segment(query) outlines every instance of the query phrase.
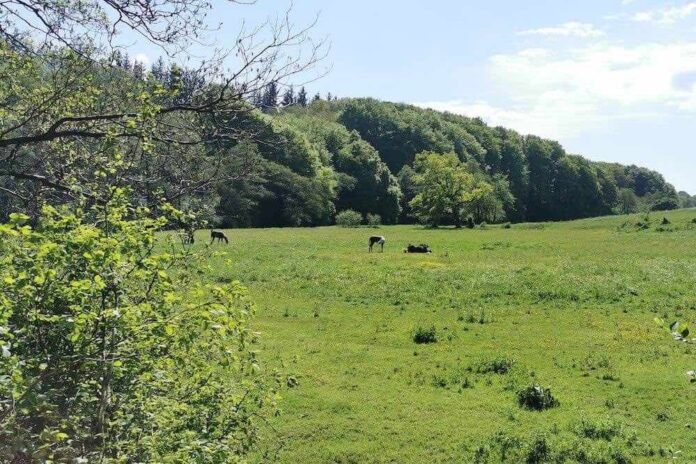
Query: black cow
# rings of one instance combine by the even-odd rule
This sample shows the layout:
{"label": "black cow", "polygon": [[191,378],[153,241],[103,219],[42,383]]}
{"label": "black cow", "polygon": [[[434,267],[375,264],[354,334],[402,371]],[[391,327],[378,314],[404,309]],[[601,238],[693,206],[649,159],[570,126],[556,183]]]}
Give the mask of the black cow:
{"label": "black cow", "polygon": [[211,230],[211,245],[217,238],[218,242],[220,242],[224,241],[228,245],[229,241],[224,232],[220,231]]}
{"label": "black cow", "polygon": [[405,253],[432,253],[432,251],[430,247],[426,244],[415,245],[409,244],[404,250]]}
{"label": "black cow", "polygon": [[381,236],[372,236],[369,238],[368,247],[368,251],[372,253],[373,247],[375,244],[379,244],[381,247],[381,252],[383,252],[385,241],[385,237]]}

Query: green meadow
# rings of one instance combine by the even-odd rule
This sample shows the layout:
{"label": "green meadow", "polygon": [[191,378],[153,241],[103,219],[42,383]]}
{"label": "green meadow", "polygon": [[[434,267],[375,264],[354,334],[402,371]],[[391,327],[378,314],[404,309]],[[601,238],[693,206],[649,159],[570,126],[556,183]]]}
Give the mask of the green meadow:
{"label": "green meadow", "polygon": [[[447,228],[430,230],[417,226],[385,226],[378,229],[320,228],[229,230],[230,246],[214,246],[228,255],[211,258],[209,277],[218,282],[238,280],[247,285],[258,309],[254,327],[261,333],[257,347],[264,370],[278,369],[287,380],[280,403],[282,413],[272,424],[281,440],[280,462],[325,462],[348,463],[379,462],[481,462],[503,443],[515,443],[528,454],[540,435],[553,444],[586,449],[589,457],[569,462],[620,462],[617,449],[632,462],[696,462],[696,389],[685,374],[696,367],[695,346],[677,342],[654,322],[655,317],[696,323],[696,209],[666,213],[652,213],[647,226],[643,215],[600,218],[563,223],[525,224],[458,230]],[[518,392],[534,383],[550,389],[559,406],[541,411],[526,410],[518,404]],[[367,239],[372,233],[387,237],[384,252],[367,253]],[[435,327],[435,343],[415,344],[414,331]],[[410,255],[402,252],[407,243],[431,245],[432,255]],[[205,231],[199,231],[196,247],[203,247],[208,238]]]}

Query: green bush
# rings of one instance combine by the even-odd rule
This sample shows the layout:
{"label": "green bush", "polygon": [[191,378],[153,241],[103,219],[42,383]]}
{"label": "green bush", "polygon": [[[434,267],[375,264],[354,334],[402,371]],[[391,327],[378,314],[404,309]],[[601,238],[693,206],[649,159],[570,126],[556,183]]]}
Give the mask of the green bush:
{"label": "green bush", "polygon": [[481,362],[476,366],[475,371],[480,374],[493,373],[503,375],[501,374],[506,374],[513,368],[516,363],[514,360],[506,357],[498,357],[493,359]]}
{"label": "green bush", "polygon": [[436,328],[433,326],[425,328],[426,327],[417,327],[413,334],[413,341],[417,344],[429,344],[437,342]]}
{"label": "green bush", "polygon": [[535,384],[533,384],[518,392],[517,396],[520,407],[531,410],[541,411],[559,406],[559,401],[553,397],[549,388],[545,388]]}
{"label": "green bush", "polygon": [[339,212],[336,216],[336,225],[343,227],[359,227],[362,223],[362,215],[358,212],[350,209]]}
{"label": "green bush", "polygon": [[677,199],[672,197],[663,197],[665,198],[660,198],[654,201],[650,206],[650,211],[665,211],[678,209],[680,207],[679,203]]}
{"label": "green bush", "polygon": [[[3,349],[0,364],[0,461],[9,462],[21,454],[35,462],[227,462],[245,456],[256,443],[256,414],[261,420],[273,407],[274,387],[267,389],[250,346],[253,336],[248,322],[255,309],[247,298],[245,289],[235,282],[228,285],[196,285],[190,250],[175,243],[173,234],[166,252],[154,252],[157,232],[167,221],[146,219],[147,210],[133,211],[120,192],[114,190],[114,199],[105,205],[71,211],[45,207],[36,230],[27,225],[25,216],[13,215],[9,224],[0,224],[0,342]],[[175,264],[185,272],[168,272]],[[102,217],[96,225],[87,220]]]}
{"label": "green bush", "polygon": [[584,419],[577,425],[576,430],[578,435],[583,437],[595,440],[600,439],[607,441],[611,441],[616,437],[621,435],[622,431],[622,426],[617,422],[610,420],[602,420],[592,421]]}
{"label": "green bush", "polygon": [[368,226],[375,227],[379,227],[382,223],[382,219],[380,215],[376,214],[368,213],[366,217],[366,223]]}

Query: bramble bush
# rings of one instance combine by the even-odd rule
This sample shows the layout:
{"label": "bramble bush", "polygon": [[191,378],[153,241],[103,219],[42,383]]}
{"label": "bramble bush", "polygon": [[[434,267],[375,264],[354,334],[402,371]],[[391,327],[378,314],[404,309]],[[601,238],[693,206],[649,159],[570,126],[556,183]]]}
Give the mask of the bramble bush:
{"label": "bramble bush", "polygon": [[259,430],[257,419],[274,412],[277,378],[261,374],[251,343],[254,337],[249,324],[254,308],[239,282],[224,286],[195,284],[195,257],[188,247],[177,246],[172,234],[168,247],[154,234],[166,224],[166,219],[148,219],[148,210],[130,208],[125,191],[114,190],[108,203],[59,209],[46,206],[36,228],[26,225],[27,216],[13,214],[9,223],[0,225],[0,407],[0,460],[8,462],[19,457],[42,462],[180,462],[220,463],[240,460],[254,448]]}

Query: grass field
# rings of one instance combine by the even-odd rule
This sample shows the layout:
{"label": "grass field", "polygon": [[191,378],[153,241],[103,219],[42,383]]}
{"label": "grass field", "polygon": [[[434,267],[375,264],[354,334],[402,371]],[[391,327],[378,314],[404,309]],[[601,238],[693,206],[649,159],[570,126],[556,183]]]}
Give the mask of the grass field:
{"label": "grass field", "polygon": [[[696,347],[676,342],[652,321],[657,317],[696,322],[696,209],[653,215],[651,228],[642,231],[635,225],[643,216],[600,218],[573,222],[466,230],[426,230],[416,226],[385,226],[378,230],[341,228],[230,230],[229,257],[211,258],[212,279],[222,282],[236,278],[246,284],[259,308],[255,326],[261,332],[260,357],[267,369],[278,368],[299,383],[283,392],[282,413],[275,424],[285,442],[280,460],[295,463],[334,462],[471,462],[478,447],[494,447],[496,432],[526,440],[544,431],[550,440],[569,441],[593,449],[585,463],[615,446],[625,449],[633,462],[696,462],[696,388],[684,374],[696,367]],[[524,410],[517,403],[517,391],[536,382],[550,389],[561,405],[541,412]],[[384,253],[367,254],[367,237],[375,232],[387,237]],[[412,340],[415,328],[436,328],[437,343],[417,344]],[[408,243],[428,243],[434,251],[431,255],[405,255],[401,249]],[[508,373],[477,372],[493,360],[510,364]],[[673,223],[658,231],[664,215]],[[587,432],[588,428],[614,430],[603,434]],[[207,239],[200,231],[199,243]]]}

